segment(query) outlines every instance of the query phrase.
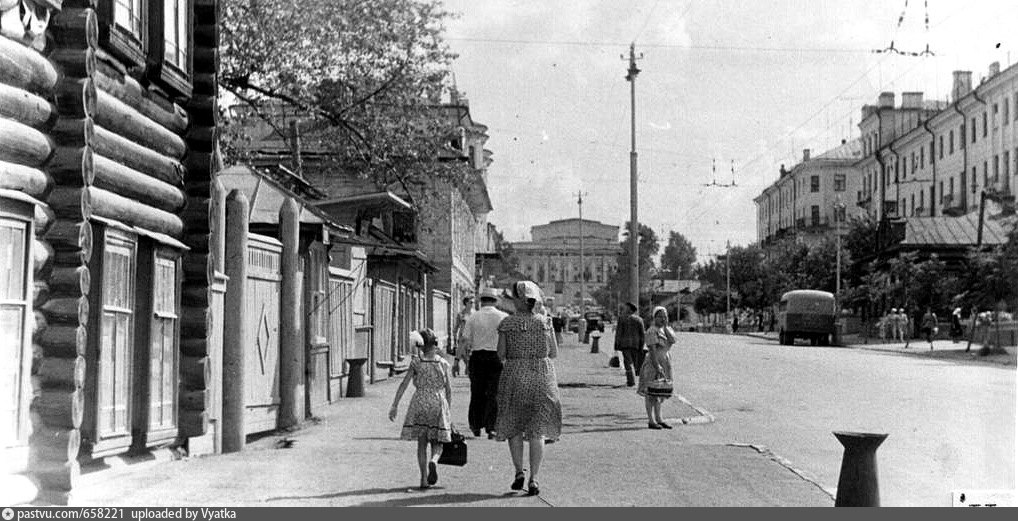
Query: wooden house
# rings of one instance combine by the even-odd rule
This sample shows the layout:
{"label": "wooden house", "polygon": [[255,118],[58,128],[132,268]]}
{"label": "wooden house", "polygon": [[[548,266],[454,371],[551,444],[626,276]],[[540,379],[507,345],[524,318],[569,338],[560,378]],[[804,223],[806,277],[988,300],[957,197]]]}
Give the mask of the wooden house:
{"label": "wooden house", "polygon": [[2,376],[0,447],[5,473],[32,478],[24,493],[46,502],[65,503],[84,463],[119,454],[138,453],[206,434],[209,423],[210,344],[215,342],[210,311],[220,288],[214,255],[217,244],[213,154],[217,116],[216,83],[219,12],[216,0],[0,0],[0,252],[0,305]]}

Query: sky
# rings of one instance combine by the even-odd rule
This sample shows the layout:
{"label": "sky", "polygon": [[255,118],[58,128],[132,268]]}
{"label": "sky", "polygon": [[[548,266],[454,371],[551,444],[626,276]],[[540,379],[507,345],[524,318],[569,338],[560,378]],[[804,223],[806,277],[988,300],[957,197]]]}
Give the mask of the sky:
{"label": "sky", "polygon": [[[577,194],[583,193],[583,218],[622,226],[629,218],[630,85],[625,79],[629,44],[635,42],[640,72],[636,81],[636,134],[638,158],[638,221],[652,227],[664,243],[670,230],[681,232],[695,245],[700,262],[724,252],[726,242],[743,246],[756,240],[754,197],[777,179],[779,166],[798,164],[806,147],[815,156],[857,136],[862,104],[874,104],[881,91],[901,92],[922,90],[926,99],[947,99],[953,70],[972,70],[974,83],[987,74],[990,62],[999,61],[1002,70],[1018,60],[1018,2],[1011,0],[844,0],[721,1],[661,0],[445,0],[445,7],[460,15],[447,24],[446,39],[459,56],[453,66],[457,88],[468,97],[473,119],[488,126],[494,163],[489,167],[488,187],[494,208],[488,217],[512,242],[530,240],[530,226],[578,215]],[[872,51],[892,46],[900,51],[934,53],[919,57]],[[709,183],[730,184],[734,179],[736,188],[706,187]]]}

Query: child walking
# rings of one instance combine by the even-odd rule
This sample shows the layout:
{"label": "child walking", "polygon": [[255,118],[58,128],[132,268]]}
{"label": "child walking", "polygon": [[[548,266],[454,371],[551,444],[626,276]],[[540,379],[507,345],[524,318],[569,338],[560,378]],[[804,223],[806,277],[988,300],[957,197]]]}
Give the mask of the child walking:
{"label": "child walking", "polygon": [[420,353],[412,357],[405,377],[397,389],[389,415],[390,421],[395,421],[400,401],[411,380],[416,388],[408,406],[400,437],[405,440],[417,441],[417,456],[420,472],[420,489],[426,489],[438,482],[437,463],[442,451],[442,443],[451,441],[450,406],[451,402],[450,365],[438,352],[438,343],[435,333],[428,328],[411,334],[411,343],[420,349]]}

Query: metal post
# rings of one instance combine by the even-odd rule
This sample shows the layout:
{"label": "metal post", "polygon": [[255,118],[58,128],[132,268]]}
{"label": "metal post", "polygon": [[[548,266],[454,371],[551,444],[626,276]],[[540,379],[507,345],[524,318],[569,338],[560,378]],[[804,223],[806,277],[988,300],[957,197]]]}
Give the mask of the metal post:
{"label": "metal post", "polygon": [[582,205],[582,192],[578,192],[579,222],[579,232],[580,278],[580,299],[581,315],[585,315],[586,310],[585,303],[585,268],[584,247],[583,228]]}
{"label": "metal post", "polygon": [[635,113],[636,109],[635,96],[635,80],[640,71],[636,66],[635,42],[630,45],[629,62],[629,67],[627,71],[626,79],[631,85],[631,141],[630,164],[630,205],[631,213],[629,230],[630,240],[630,271],[629,278],[630,286],[629,299],[639,307],[639,252],[638,248],[639,232],[637,205],[637,196],[638,192],[637,181],[636,123]]}
{"label": "metal post", "polygon": [[726,241],[726,323],[726,328],[732,326],[730,288],[730,241]]}

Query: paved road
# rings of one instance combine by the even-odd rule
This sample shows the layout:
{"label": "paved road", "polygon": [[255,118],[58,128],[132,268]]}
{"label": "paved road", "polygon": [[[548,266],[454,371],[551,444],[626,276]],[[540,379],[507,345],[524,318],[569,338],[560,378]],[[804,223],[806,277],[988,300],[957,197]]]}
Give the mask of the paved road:
{"label": "paved road", "polygon": [[[882,505],[892,506],[949,506],[954,489],[1013,489],[1015,485],[1015,367],[976,362],[938,360],[906,353],[865,349],[782,346],[773,341],[746,337],[685,333],[679,341],[684,347],[674,352],[676,375],[681,390],[691,401],[710,410],[717,419],[714,429],[692,431],[691,441],[702,443],[743,442],[766,445],[831,490],[836,488],[843,449],[830,432],[836,430],[886,433],[890,435],[877,452]],[[953,348],[949,342],[937,343],[937,351]]]}

